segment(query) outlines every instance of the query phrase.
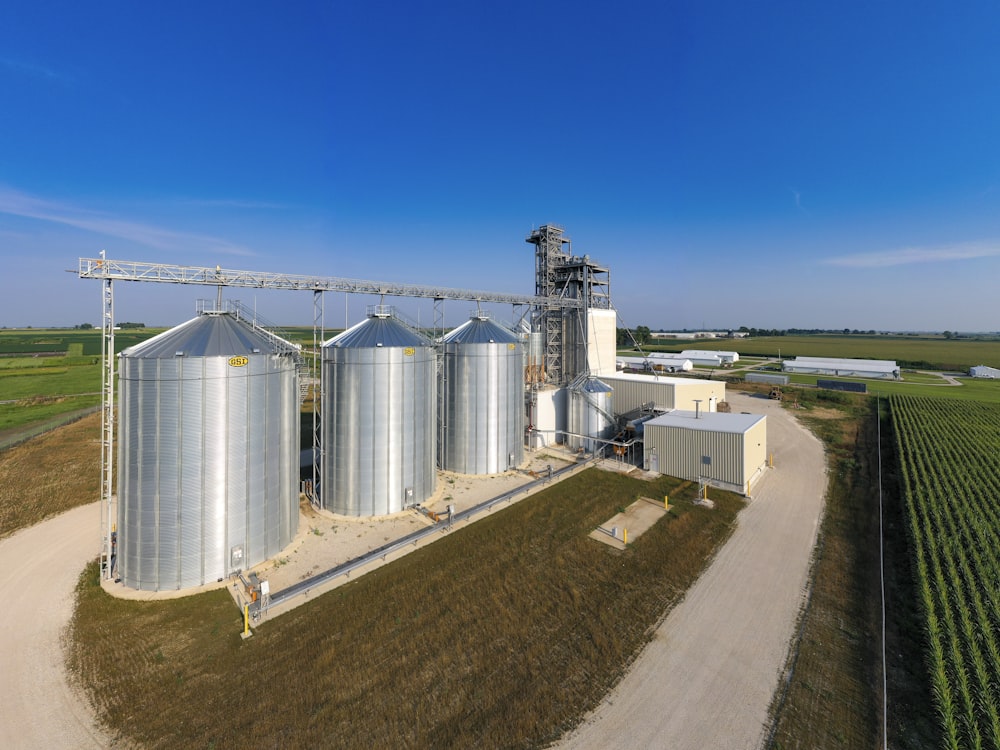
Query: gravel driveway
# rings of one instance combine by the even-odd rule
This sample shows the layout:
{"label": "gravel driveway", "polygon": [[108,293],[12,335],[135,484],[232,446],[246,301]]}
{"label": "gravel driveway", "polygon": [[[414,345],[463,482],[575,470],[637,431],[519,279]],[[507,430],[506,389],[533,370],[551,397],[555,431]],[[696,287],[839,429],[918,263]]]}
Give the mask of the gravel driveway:
{"label": "gravel driveway", "polygon": [[74,509],[0,541],[0,602],[3,610],[0,625],[0,749],[107,748],[111,743],[96,727],[87,703],[68,683],[64,664],[63,637],[72,615],[75,589],[81,571],[87,562],[97,557],[100,550],[100,517],[99,502]]}
{"label": "gravel driveway", "polygon": [[811,556],[817,536],[827,482],[823,444],[775,402],[731,392],[726,397],[736,412],[766,413],[768,420],[768,443],[776,465],[760,481],[750,505],[740,513],[736,531],[704,573],[666,619],[624,678],[584,723],[562,741],[559,747],[587,750],[658,748],[703,750],[760,747],[764,737],[770,701],[778,685],[805,592]]}

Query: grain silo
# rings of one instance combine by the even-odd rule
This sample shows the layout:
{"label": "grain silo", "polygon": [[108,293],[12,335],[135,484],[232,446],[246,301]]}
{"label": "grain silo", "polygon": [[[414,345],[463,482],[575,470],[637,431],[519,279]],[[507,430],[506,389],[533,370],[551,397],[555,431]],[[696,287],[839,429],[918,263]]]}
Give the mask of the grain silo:
{"label": "grain silo", "polygon": [[436,353],[432,342],[398,321],[387,308],[380,306],[371,311],[368,318],[323,345],[323,368],[321,494],[322,507],[333,512],[353,516],[369,516],[393,513],[423,501],[433,494],[436,484]]}
{"label": "grain silo", "polygon": [[567,388],[568,400],[568,446],[573,449],[594,452],[600,449],[603,443],[592,438],[609,439],[613,437],[615,422],[613,408],[613,389],[595,376],[585,373],[575,378]]}
{"label": "grain silo", "polygon": [[230,313],[210,312],[121,352],[119,393],[118,572],[126,586],[144,590],[176,590],[213,582],[272,557],[292,541],[298,526],[298,459],[299,451],[298,348]]}
{"label": "grain silo", "polygon": [[440,381],[439,410],[439,452],[441,469],[467,474],[497,474],[520,464],[523,459],[524,431],[524,355],[521,340],[512,332],[484,316],[478,314],[443,338],[443,364]]}

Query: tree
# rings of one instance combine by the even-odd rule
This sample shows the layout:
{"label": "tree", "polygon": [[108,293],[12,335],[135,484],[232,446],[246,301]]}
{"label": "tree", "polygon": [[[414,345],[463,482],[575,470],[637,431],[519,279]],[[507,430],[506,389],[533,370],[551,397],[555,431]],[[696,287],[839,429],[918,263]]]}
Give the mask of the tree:
{"label": "tree", "polygon": [[954,333],[948,330],[945,330],[943,333],[944,338],[949,339],[953,337]]}
{"label": "tree", "polygon": [[75,327],[78,329],[81,330],[89,330],[93,329],[93,325],[90,323],[83,323]]}
{"label": "tree", "polygon": [[637,343],[641,345],[647,343],[650,338],[650,329],[645,326],[638,326],[634,331],[634,335]]}

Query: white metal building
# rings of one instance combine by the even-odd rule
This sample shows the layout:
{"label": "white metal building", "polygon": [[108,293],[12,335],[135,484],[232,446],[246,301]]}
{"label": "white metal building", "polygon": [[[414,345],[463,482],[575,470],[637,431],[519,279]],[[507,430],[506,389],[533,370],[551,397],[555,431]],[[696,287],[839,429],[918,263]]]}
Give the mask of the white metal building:
{"label": "white metal building", "polygon": [[692,481],[706,481],[714,486],[748,495],[753,484],[762,474],[767,462],[766,416],[760,415],[702,412],[696,417],[695,411],[673,411],[648,421],[644,424],[644,466],[648,470]]}
{"label": "white metal building", "polygon": [[617,357],[616,366],[617,370],[630,369],[643,371],[667,373],[674,372],[690,372],[693,368],[692,361],[677,354],[651,353],[644,357],[628,356]]}
{"label": "white metal building", "polygon": [[654,408],[665,411],[676,409],[695,409],[695,399],[700,401],[699,409],[703,412],[714,412],[718,402],[726,400],[725,382],[720,381],[618,372],[612,375],[605,375],[600,378],[614,389],[614,409],[617,414],[624,414],[645,405],[652,403]]}
{"label": "white metal building", "polygon": [[685,350],[680,353],[685,358],[690,359],[695,365],[706,366],[724,366],[731,365],[739,360],[739,354],[734,351],[690,350]]}
{"label": "white metal building", "polygon": [[783,372],[869,378],[900,379],[900,369],[895,361],[860,359],[847,359],[808,357],[799,356],[792,360],[784,360],[782,366]]}
{"label": "white metal building", "polygon": [[969,372],[970,376],[974,378],[996,379],[1000,378],[1000,369],[995,368],[983,365],[971,367]]}

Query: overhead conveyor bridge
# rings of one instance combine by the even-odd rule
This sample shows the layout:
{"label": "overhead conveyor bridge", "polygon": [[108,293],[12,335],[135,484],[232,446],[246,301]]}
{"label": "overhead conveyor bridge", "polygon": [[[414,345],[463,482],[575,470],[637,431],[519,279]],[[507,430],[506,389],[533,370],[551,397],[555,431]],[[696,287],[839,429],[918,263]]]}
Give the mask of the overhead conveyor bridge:
{"label": "overhead conveyor bridge", "polygon": [[219,267],[200,267],[94,258],[79,258],[79,278],[202,285],[221,287],[234,287],[322,292],[333,292],[422,298],[438,300],[463,300],[489,303],[574,308],[582,308],[586,302],[582,299],[564,298],[551,299],[537,296],[376,281],[227,269]]}

